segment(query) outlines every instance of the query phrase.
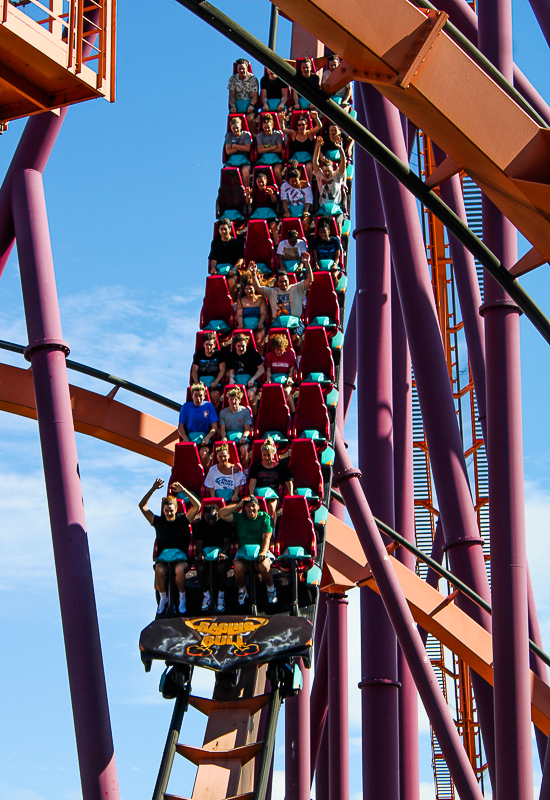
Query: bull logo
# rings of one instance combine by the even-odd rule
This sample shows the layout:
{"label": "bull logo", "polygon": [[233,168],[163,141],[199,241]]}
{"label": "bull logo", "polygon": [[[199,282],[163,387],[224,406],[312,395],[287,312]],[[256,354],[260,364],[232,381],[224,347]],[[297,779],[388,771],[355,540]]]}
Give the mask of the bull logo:
{"label": "bull logo", "polygon": [[209,618],[185,620],[185,624],[195,632],[200,638],[200,643],[189,645],[186,650],[188,656],[200,656],[212,653],[212,647],[229,646],[234,647],[234,654],[238,656],[249,656],[258,653],[260,648],[258,644],[247,642],[246,637],[268,623],[268,618],[252,617],[243,621],[233,622],[217,622]]}

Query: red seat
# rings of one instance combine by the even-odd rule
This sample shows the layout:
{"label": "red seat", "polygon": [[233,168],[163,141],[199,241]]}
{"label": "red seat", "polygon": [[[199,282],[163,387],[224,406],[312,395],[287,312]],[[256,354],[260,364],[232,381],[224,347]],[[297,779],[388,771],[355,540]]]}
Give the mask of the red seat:
{"label": "red seat", "polygon": [[244,219],[247,207],[245,190],[240,171],[238,167],[224,167],[221,171],[220,184],[217,201],[217,213],[218,217],[223,217],[226,212],[230,210],[239,212]]}
{"label": "red seat", "polygon": [[257,347],[253,331],[249,329],[234,329],[232,333],[231,344],[231,351],[235,351],[235,338],[237,334],[246,334],[249,338],[247,345],[247,349],[251,348],[257,351]]}
{"label": "red seat", "polygon": [[231,463],[237,466],[242,470],[242,466],[239,458],[237,448],[235,442],[227,441],[225,442],[219,441],[213,444],[213,456],[212,463],[217,465],[217,452],[222,445],[227,446],[229,454],[229,459]]}
{"label": "red seat", "polygon": [[[253,68],[252,64],[248,61],[248,70],[247,70],[250,74],[254,74],[253,72]],[[233,64],[233,74],[236,74],[238,65],[237,64],[237,59]]]}
{"label": "red seat", "polygon": [[204,469],[200,461],[198,449],[195,443],[183,442],[175,445],[174,458],[174,462],[169,482],[169,493],[173,482],[179,482],[196,495],[200,496],[204,480]]}
{"label": "red seat", "polygon": [[250,133],[248,122],[246,115],[242,113],[230,113],[227,118],[227,127],[226,132],[229,133],[231,129],[231,123],[232,119],[237,118],[241,119],[241,130],[244,132]]}
{"label": "red seat", "polygon": [[280,335],[284,336],[287,340],[288,344],[288,350],[292,352],[296,355],[289,330],[285,328],[272,327],[269,332],[269,336],[267,342],[267,352],[272,351],[271,342],[271,336],[276,335]]}
{"label": "red seat", "polygon": [[283,218],[281,221],[280,238],[280,242],[288,238],[288,232],[291,230],[296,230],[298,233],[298,239],[306,240],[306,239],[302,224],[301,218]]}
{"label": "red seat", "polygon": [[339,231],[335,221],[334,217],[328,216],[330,217],[319,217],[316,219],[315,232],[315,236],[318,236],[318,229],[321,219],[328,219],[330,224],[330,235],[340,238]]}
{"label": "red seat", "polygon": [[330,440],[330,423],[328,412],[320,385],[315,383],[305,383],[300,387],[297,405],[293,423],[293,438],[300,438],[305,430],[315,430],[326,440]]}
{"label": "red seat", "polygon": [[227,384],[224,388],[222,407],[222,409],[228,407],[229,404],[227,396],[227,393],[230,389],[237,388],[241,389],[243,396],[240,401],[240,405],[247,407],[251,412],[251,409],[247,393],[242,387],[235,384]]}
{"label": "red seat", "polygon": [[250,460],[250,467],[254,463],[261,460],[261,448],[264,443],[265,439],[254,439]]}
{"label": "red seat", "polygon": [[283,498],[282,513],[279,525],[275,552],[278,557],[282,556],[289,547],[302,547],[306,553],[311,559],[303,559],[305,563],[298,566],[299,571],[304,571],[312,567],[313,560],[317,554],[317,544],[314,525],[310,513],[306,497],[293,495]]}
{"label": "red seat", "polygon": [[255,186],[255,182],[257,177],[259,173],[265,174],[267,178],[267,185],[275,187],[278,189],[278,186],[274,178],[273,170],[271,166],[266,165],[264,166],[260,165],[254,167],[253,174],[253,186]]}
{"label": "red seat", "polygon": [[317,507],[321,504],[324,492],[324,484],[322,472],[313,440],[302,438],[297,438],[292,443],[289,467],[294,479],[294,494],[301,494],[301,490],[310,490],[314,497],[310,501],[310,506]]}
{"label": "red seat", "polygon": [[259,506],[259,510],[269,514],[269,510],[268,508],[266,499],[262,497],[258,497],[255,499],[257,499]]}
{"label": "red seat", "polygon": [[[252,189],[252,205],[255,210],[256,206],[255,203],[256,183],[256,179],[259,173],[265,174],[267,179],[267,186],[271,186],[276,189],[277,197],[279,196],[279,188],[275,180],[272,167],[267,165],[261,165],[253,167],[253,174],[251,183]],[[276,211],[278,205],[269,203],[269,207],[272,207],[273,211]],[[255,154],[255,161],[256,159],[256,143],[254,144]]]}
{"label": "red seat", "polygon": [[261,131],[264,129],[262,127],[263,117],[268,114],[272,114],[271,115],[274,121],[273,129],[276,130],[282,131],[279,118],[277,112],[267,110],[260,113],[258,130]]}
{"label": "red seat", "polygon": [[[219,220],[217,220],[214,224],[213,238],[215,238],[220,235],[219,234]],[[229,221],[229,222],[231,229],[231,234],[233,238],[236,238],[236,231],[235,226],[233,222]]]}
{"label": "red seat", "polygon": [[[207,331],[198,331],[196,335],[195,352],[199,350],[203,346],[204,342],[204,335]],[[216,335],[216,349],[220,349],[220,345],[217,333]]]}
{"label": "red seat", "polygon": [[304,321],[307,326],[311,323],[316,324],[314,320],[319,317],[328,317],[331,324],[340,326],[340,308],[334,286],[332,275],[330,272],[314,272],[314,280],[309,290],[304,317]]}
{"label": "red seat", "polygon": [[223,498],[215,497],[210,497],[208,498],[203,498],[201,502],[201,516],[202,518],[205,506],[211,505],[215,505],[219,508],[225,507],[226,503]]}
{"label": "red seat", "polygon": [[262,388],[261,397],[256,419],[255,438],[260,438],[265,439],[267,433],[276,431],[285,439],[290,440],[291,424],[291,417],[283,387],[279,384],[264,384]]}
{"label": "red seat", "polygon": [[[188,386],[186,392],[186,402],[191,402],[192,400],[191,386]],[[209,391],[207,387],[206,386],[204,390],[205,392],[205,399],[207,402],[211,402]]]}
{"label": "red seat", "polygon": [[311,184],[307,171],[306,166],[303,164],[299,164],[295,167],[300,173],[300,180],[305,183],[311,188]]}
{"label": "red seat", "polygon": [[206,289],[200,319],[200,325],[201,329],[208,329],[209,325],[214,321],[221,321],[226,324],[229,329],[233,326],[234,310],[233,303],[228,288],[227,282],[224,276],[216,275],[211,275],[206,280]]}
{"label": "red seat", "polygon": [[244,251],[245,264],[249,264],[252,260],[259,265],[264,264],[269,270],[273,271],[275,254],[275,250],[273,242],[270,235],[268,226],[266,220],[249,220],[247,228],[247,233]]}
{"label": "red seat", "polygon": [[314,377],[315,373],[322,373],[325,381],[335,382],[335,369],[331,351],[326,331],[323,327],[317,326],[311,326],[305,329],[302,356],[299,367],[299,380],[317,382],[317,378]]}
{"label": "red seat", "polygon": [[[312,130],[310,129],[313,128],[313,123],[308,109],[301,110],[297,110],[293,109],[292,111],[290,123],[290,128],[296,130],[298,129],[298,119],[302,117],[307,117],[308,123],[308,130]],[[294,98],[292,98],[292,103],[294,103]],[[296,66],[297,71],[300,69]],[[294,90],[290,90],[291,92]]]}

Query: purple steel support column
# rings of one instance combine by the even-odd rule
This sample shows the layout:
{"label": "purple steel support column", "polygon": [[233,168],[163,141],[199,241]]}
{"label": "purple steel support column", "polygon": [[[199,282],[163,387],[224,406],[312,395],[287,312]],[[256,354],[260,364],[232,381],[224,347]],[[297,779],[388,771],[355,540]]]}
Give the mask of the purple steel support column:
{"label": "purple steel support column", "polygon": [[[430,455],[431,465],[453,572],[489,603],[490,596],[488,581],[479,532],[471,495],[461,440],[428,268],[424,243],[414,197],[383,169],[376,166],[392,251],[392,256]],[[403,160],[407,158],[398,111],[372,87],[361,85],[370,131]],[[494,726],[491,687],[474,673],[472,677],[487,758],[491,776],[494,768]],[[491,617],[471,601],[461,597],[459,603],[475,620],[490,632]]]}
{"label": "purple steel support column", "polygon": [[12,188],[12,182],[14,174],[21,169],[32,169],[42,173],[46,165],[69,107],[61,109],[59,115],[50,112],[46,112],[30,117],[25,127],[0,189],[0,278],[6,265],[14,243],[15,235],[11,204]]}
{"label": "purple steel support column", "polygon": [[[316,789],[316,800],[329,800],[328,786],[329,780],[329,750],[327,726],[324,722],[318,749],[317,756],[314,763],[312,753],[311,769],[312,777],[315,769]],[[315,637],[315,674],[322,673],[326,676],[328,668],[326,646],[323,651],[323,639],[326,628],[327,599],[325,593],[321,593],[319,600]],[[326,700],[325,721],[328,711],[328,689],[325,678],[324,694]],[[313,702],[310,709],[315,709]]]}
{"label": "purple steel support column", "polygon": [[[315,674],[310,695],[310,752],[311,784],[316,774],[317,767],[321,765],[319,761],[321,746],[326,727],[326,721],[328,713],[328,661],[327,628],[325,624],[315,665]],[[328,738],[327,740],[327,752],[328,750]]]}
{"label": "purple steel support column", "polygon": [[[413,455],[412,404],[412,382],[410,358],[395,278],[392,272],[392,292],[391,296],[392,316],[392,378],[393,400],[395,529],[411,543],[415,545]],[[419,800],[418,693],[402,650],[398,649],[398,673],[401,686],[399,693],[399,705],[400,725],[399,729],[400,791],[401,800]],[[396,552],[396,557],[411,570],[415,571],[416,561],[415,556],[401,546]]]}
{"label": "purple steel support column", "polygon": [[353,393],[356,387],[357,369],[356,323],[356,297],[354,296],[353,302],[347,323],[345,334],[343,352],[344,365],[343,366],[343,409],[344,421],[346,420]]}
{"label": "purple steel support column", "polygon": [[[536,604],[529,569],[529,565],[527,566],[528,600],[529,624],[529,636],[532,641],[542,648],[542,640],[536,608]],[[540,658],[530,651],[530,667],[544,682],[548,684],[548,671],[546,665],[542,662]],[[536,726],[534,728],[541,766],[544,766],[545,759],[547,751],[548,739],[540,729]],[[547,788],[547,794],[543,795],[541,786],[541,800],[550,800],[550,783]]]}
{"label": "purple steel support column", "polygon": [[[347,600],[343,594],[336,599],[329,595],[326,601],[326,611],[325,632],[328,681],[328,722],[325,726],[328,742],[329,779],[328,783],[330,800],[349,800],[349,735],[348,712],[348,669],[347,636]],[[340,378],[339,397],[336,418],[336,426],[342,437],[344,429],[344,388]],[[332,500],[330,504],[330,512],[339,519],[345,521],[345,510],[342,504]],[[341,376],[345,368],[345,355],[344,362],[341,366]]]}
{"label": "purple steel support column", "polygon": [[[478,42],[477,32],[478,28],[478,18],[471,5],[465,0],[438,0],[437,8],[450,15],[450,20],[464,36],[477,46]],[[521,71],[516,64],[513,64],[513,84],[516,89],[549,125],[550,123],[550,107]],[[508,81],[512,82],[507,74]]]}
{"label": "purple steel support column", "polygon": [[[484,438],[487,443],[486,414],[485,347],[483,319],[478,310],[481,304],[481,295],[473,257],[451,234],[449,237],[457,288],[460,301],[473,378],[475,387],[478,410]],[[443,183],[440,188],[442,198],[459,217],[466,222],[466,217],[459,176],[454,177]],[[528,599],[530,638],[542,648],[542,639],[539,628],[534,597],[531,589]],[[531,669],[546,683],[548,683],[548,672],[545,664],[534,655],[530,654]],[[547,738],[535,725],[535,731],[540,757],[544,760]],[[446,155],[434,144],[436,163],[440,163]],[[437,585],[432,581],[437,580],[436,573],[429,569],[426,581],[431,585]],[[443,556],[437,556],[432,553],[432,557],[441,562]]]}
{"label": "purple steel support column", "polygon": [[309,670],[304,668],[303,661],[299,660],[303,678],[303,687],[296,696],[285,699],[285,800],[310,800],[310,774],[310,687]]}
{"label": "purple steel support column", "polygon": [[[489,274],[485,273],[484,307],[487,366],[487,448],[490,504],[494,695],[496,774],[493,792],[501,800],[527,800],[533,796],[528,629],[528,601],[521,407],[521,364],[519,340],[519,309]],[[510,80],[512,76],[512,17],[511,0],[482,0],[478,5],[478,45],[485,56]],[[487,198],[482,197],[484,242],[509,269],[517,261],[517,234],[515,228]]]}
{"label": "purple steel support column", "polygon": [[[485,348],[483,319],[479,313],[481,302],[481,295],[474,257],[451,233],[449,241],[455,279],[459,299],[468,351],[468,356],[471,366],[480,423],[485,441],[487,436],[486,423]],[[467,220],[460,178],[457,174],[440,186],[441,199],[467,224]],[[446,155],[434,144],[434,153],[436,164],[440,164]]]}
{"label": "purple steel support column", "polygon": [[462,744],[449,708],[443,696],[405,597],[389,558],[385,546],[366,499],[359,480],[360,472],[353,468],[341,436],[336,432],[336,460],[335,479],[338,484],[354,527],[359,537],[386,608],[391,620],[429,718],[433,726],[451,775],[462,800],[481,800],[482,794],[471,765]]}
{"label": "purple steel support column", "polygon": [[71,695],[84,800],[116,800],[119,796],[115,762],[84,513],[74,430],[65,361],[68,350],[62,336],[42,177],[38,171],[26,170],[13,175],[13,209],[29,343],[26,356],[31,362],[43,459]]}
{"label": "purple steel support column", "polygon": [[[359,464],[363,474],[362,486],[376,516],[394,528],[393,426],[391,327],[391,267],[389,243],[373,158],[357,147],[356,156],[356,229],[354,233],[356,241],[357,372]],[[360,590],[361,610],[361,656],[363,791],[364,798],[383,797],[387,800],[397,800],[400,796],[399,759],[399,680],[396,636],[380,596],[364,587]],[[366,125],[365,111],[359,95],[357,107],[359,121]]]}
{"label": "purple steel support column", "polygon": [[329,800],[349,800],[349,735],[348,712],[348,678],[347,629],[347,597],[342,594],[330,594],[327,601],[327,641],[331,641],[328,650],[329,748],[330,767],[329,772]]}
{"label": "purple steel support column", "polygon": [[[441,521],[441,516],[437,521],[432,546],[431,557],[441,565],[444,557],[444,550],[445,544],[443,528]],[[436,571],[430,567],[427,571],[426,578],[426,583],[434,588],[438,589],[438,585],[440,577]],[[425,646],[429,634],[425,629],[420,627],[420,635]]]}
{"label": "purple steel support column", "polygon": [[[437,521],[432,546],[431,557],[440,564],[443,563],[445,539],[441,518],[439,517]],[[440,578],[439,573],[430,567],[427,572],[426,579],[426,583],[434,588],[437,588]]]}

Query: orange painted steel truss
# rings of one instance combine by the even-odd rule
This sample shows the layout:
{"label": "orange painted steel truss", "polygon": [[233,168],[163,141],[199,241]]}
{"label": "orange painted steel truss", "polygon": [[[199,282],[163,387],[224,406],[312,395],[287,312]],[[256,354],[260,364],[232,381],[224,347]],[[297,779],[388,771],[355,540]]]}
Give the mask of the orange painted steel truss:
{"label": "orange painted steel truss", "polygon": [[[351,80],[369,81],[420,129],[433,139],[455,163],[454,172],[462,168],[526,237],[542,257],[542,263],[550,258],[550,173],[549,168],[550,130],[540,127],[434,20],[434,14],[418,8],[406,0],[349,0],[344,4],[336,0],[278,0],[277,5],[291,19],[316,36],[347,62],[339,68],[341,85]],[[332,89],[337,90],[340,84],[334,76]]]}
{"label": "orange painted steel truss", "polygon": [[[171,467],[173,463],[175,443],[179,440],[177,428],[163,421],[114,400],[112,392],[105,396],[77,387],[69,385],[75,430],[164,463]],[[2,364],[0,368],[0,409],[36,420],[36,409],[32,375],[30,371]]]}
{"label": "orange painted steel truss", "polygon": [[0,123],[6,121],[102,96],[113,103],[115,97],[116,0],[54,0],[15,2],[0,0]]}

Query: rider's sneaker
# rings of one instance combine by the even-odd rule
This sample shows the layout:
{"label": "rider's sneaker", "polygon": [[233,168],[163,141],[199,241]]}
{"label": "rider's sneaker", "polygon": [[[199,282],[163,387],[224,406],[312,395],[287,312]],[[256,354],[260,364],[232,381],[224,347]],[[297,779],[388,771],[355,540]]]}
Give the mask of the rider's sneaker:
{"label": "rider's sneaker", "polygon": [[277,596],[276,591],[274,586],[270,587],[267,587],[267,596],[269,604],[276,604],[277,602]]}
{"label": "rider's sneaker", "polygon": [[245,587],[241,589],[239,589],[238,598],[238,604],[242,606],[243,605],[244,605],[248,597],[248,593]]}
{"label": "rider's sneaker", "polygon": [[167,605],[168,605],[169,599],[166,593],[162,595],[161,596],[157,610],[157,615],[159,616],[164,613],[165,610]]}
{"label": "rider's sneaker", "polygon": [[225,599],[224,592],[220,592],[219,591],[217,600],[216,611],[222,613],[225,609]]}
{"label": "rider's sneaker", "polygon": [[203,611],[208,610],[211,600],[209,591],[207,591],[203,593],[202,608]]}
{"label": "rider's sneaker", "polygon": [[181,593],[180,596],[180,601],[178,609],[178,613],[183,614],[187,613],[186,612],[186,597],[185,593]]}

